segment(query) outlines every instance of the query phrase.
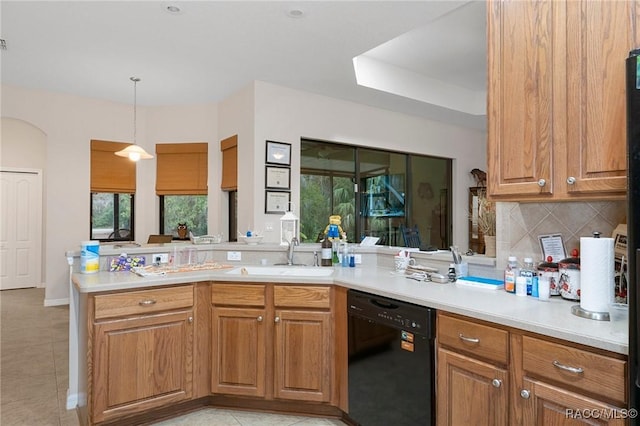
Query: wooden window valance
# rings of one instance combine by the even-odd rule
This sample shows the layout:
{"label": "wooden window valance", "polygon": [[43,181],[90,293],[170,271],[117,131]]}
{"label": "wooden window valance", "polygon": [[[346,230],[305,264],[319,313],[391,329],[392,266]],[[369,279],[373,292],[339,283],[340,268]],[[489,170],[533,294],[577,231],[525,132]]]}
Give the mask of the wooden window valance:
{"label": "wooden window valance", "polygon": [[220,145],[222,153],[222,174],[221,189],[225,191],[233,191],[237,190],[237,134],[221,141]]}
{"label": "wooden window valance", "polygon": [[156,144],[157,165],[156,190],[157,195],[207,195],[208,191],[207,181],[208,177],[208,143],[178,143]]}
{"label": "wooden window valance", "polygon": [[125,157],[116,156],[114,152],[122,150],[131,143],[116,142],[97,140],[91,140],[91,158],[90,163],[91,185],[91,192],[110,193],[135,193],[136,189],[136,163]]}

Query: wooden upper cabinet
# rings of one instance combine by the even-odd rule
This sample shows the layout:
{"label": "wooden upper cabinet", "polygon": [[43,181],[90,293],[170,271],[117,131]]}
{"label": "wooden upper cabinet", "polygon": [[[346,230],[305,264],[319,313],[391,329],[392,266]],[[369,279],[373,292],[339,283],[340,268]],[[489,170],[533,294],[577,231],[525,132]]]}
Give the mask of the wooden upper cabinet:
{"label": "wooden upper cabinet", "polygon": [[640,47],[640,37],[636,26],[639,12],[638,1],[567,1],[566,8],[566,38],[567,82],[566,86],[567,124],[567,172],[563,183],[567,183],[566,192],[571,195],[585,193],[626,193],[626,142],[626,102],[625,59],[634,47]]}
{"label": "wooden upper cabinet", "polygon": [[632,48],[640,44],[637,27],[639,19],[638,1],[613,2],[603,1],[554,1],[490,0],[488,11],[488,184],[490,196],[496,199],[518,201],[623,198],[626,190],[626,158],[625,59]]}
{"label": "wooden upper cabinet", "polygon": [[552,195],[552,147],[554,135],[553,120],[554,111],[552,102],[554,65],[553,14],[553,1],[491,1],[488,10],[488,53],[489,73],[488,102],[488,183],[490,196],[519,196],[523,194],[537,194]]}

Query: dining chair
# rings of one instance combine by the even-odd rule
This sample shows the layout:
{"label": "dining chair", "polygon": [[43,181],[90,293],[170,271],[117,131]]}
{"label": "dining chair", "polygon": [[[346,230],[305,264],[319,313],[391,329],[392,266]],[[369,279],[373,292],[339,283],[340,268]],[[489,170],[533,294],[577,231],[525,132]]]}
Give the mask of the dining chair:
{"label": "dining chair", "polygon": [[405,247],[416,248],[420,248],[422,244],[420,235],[419,230],[417,224],[413,227],[407,227],[403,225],[400,225],[401,233],[403,237]]}

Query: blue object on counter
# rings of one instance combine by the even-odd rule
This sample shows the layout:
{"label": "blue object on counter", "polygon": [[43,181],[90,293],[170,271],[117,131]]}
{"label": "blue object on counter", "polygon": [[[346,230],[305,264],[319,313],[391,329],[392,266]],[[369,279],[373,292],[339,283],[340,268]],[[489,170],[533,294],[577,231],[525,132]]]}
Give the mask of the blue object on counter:
{"label": "blue object on counter", "polygon": [[355,267],[355,256],[352,254],[350,254],[349,259],[349,267]]}
{"label": "blue object on counter", "polygon": [[480,277],[470,276],[465,276],[457,279],[456,284],[466,285],[479,288],[492,289],[500,289],[504,288],[504,282],[499,280],[492,279]]}

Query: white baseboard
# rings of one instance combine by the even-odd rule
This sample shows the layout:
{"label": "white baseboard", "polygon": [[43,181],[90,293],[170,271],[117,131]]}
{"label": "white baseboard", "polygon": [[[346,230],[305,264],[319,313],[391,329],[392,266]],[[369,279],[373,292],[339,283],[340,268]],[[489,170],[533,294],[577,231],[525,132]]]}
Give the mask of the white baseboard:
{"label": "white baseboard", "polygon": [[86,394],[82,392],[81,393],[71,394],[68,388],[67,393],[66,410],[73,410],[78,407],[82,407],[86,406],[87,402]]}
{"label": "white baseboard", "polygon": [[53,306],[68,305],[70,302],[68,296],[67,298],[55,299],[45,299],[44,302],[44,306],[47,307]]}
{"label": "white baseboard", "polygon": [[70,390],[68,388],[67,393],[66,408],[67,410],[71,410],[75,409],[78,405],[78,395],[76,394],[69,394]]}

